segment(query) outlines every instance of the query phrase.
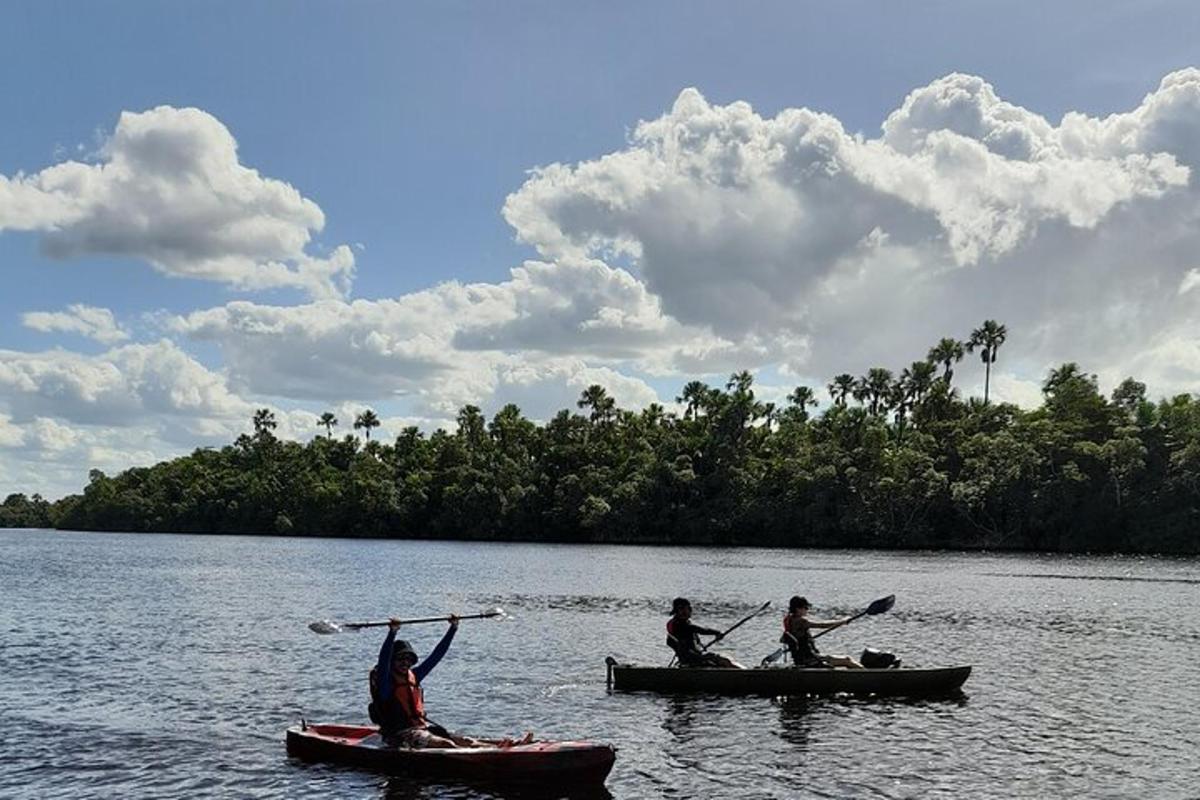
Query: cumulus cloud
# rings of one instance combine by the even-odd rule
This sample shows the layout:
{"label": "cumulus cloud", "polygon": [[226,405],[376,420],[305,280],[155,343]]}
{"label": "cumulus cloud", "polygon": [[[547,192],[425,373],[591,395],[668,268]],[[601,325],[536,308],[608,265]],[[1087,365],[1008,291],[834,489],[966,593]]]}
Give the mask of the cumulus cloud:
{"label": "cumulus cloud", "polygon": [[131,344],[118,347],[94,357],[63,350],[39,352],[0,351],[0,402],[18,422],[45,416],[77,423],[118,426],[138,424],[148,415],[178,416],[185,424],[192,419],[217,418],[247,418],[252,411],[251,405],[230,392],[223,377],[213,372],[167,340],[151,344]]}
{"label": "cumulus cloud", "polygon": [[0,414],[0,447],[12,448],[17,447],[23,444],[25,440],[24,432],[21,428],[13,423],[11,417],[6,414]]}
{"label": "cumulus cloud", "polygon": [[[279,409],[281,432],[315,433],[315,414],[292,406],[318,403],[337,410],[345,431],[364,404],[386,413],[388,438],[406,424],[450,426],[457,407],[472,402],[488,412],[513,401],[537,419],[571,405],[588,383],[602,383],[628,408],[659,400],[646,377],[701,377],[757,368],[819,388],[833,375],[880,365],[900,369],[945,335],[963,338],[984,319],[998,319],[1010,330],[992,375],[992,396],[1030,406],[1040,401],[1040,380],[1055,363],[1077,361],[1108,389],[1130,374],[1148,383],[1151,395],[1195,390],[1199,376],[1200,281],[1200,69],[1171,73],[1134,108],[1099,117],[1070,111],[1056,122],[1023,107],[978,77],[953,73],[898,99],[875,135],[850,132],[832,115],[795,107],[765,118],[745,103],[715,104],[688,88],[661,117],[638,123],[625,147],[578,163],[540,166],[505,200],[504,217],[537,254],[496,283],[445,282],[399,297],[347,301],[335,295],[353,266],[306,268],[311,235],[322,227],[321,211],[290,188],[239,165],[229,132],[202,112],[164,109],[123,117],[98,166],[68,162],[35,175],[0,179],[0,227],[39,230],[50,253],[130,252],[167,271],[217,279],[241,286],[297,285],[313,294],[312,302],[286,307],[239,301],[163,319],[169,335],[215,344],[223,358],[221,371],[208,370],[171,342],[123,345],[93,358],[56,351],[0,356],[0,447],[55,441],[35,420],[135,426],[140,414],[155,418],[154,445],[243,430],[258,398]],[[82,314],[66,313],[25,320],[35,328],[86,333]],[[964,393],[981,390],[982,368],[971,358],[954,371]],[[781,397],[787,387],[770,385],[762,396]]]}
{"label": "cumulus cloud", "polygon": [[955,73],[914,91],[885,119],[877,139],[849,133],[836,118],[799,107],[764,118],[746,104],[713,105],[694,89],[685,90],[663,117],[638,124],[626,148],[594,160],[541,167],[506,201],[504,213],[519,238],[556,263],[574,259],[622,259],[670,319],[733,343],[769,342],[763,357],[779,356],[785,369],[809,375],[861,370],[874,363],[900,365],[920,356],[942,335],[964,336],[985,317],[1006,321],[1013,335],[1001,356],[1032,376],[1058,360],[1100,361],[1118,371],[1142,362],[1178,358],[1179,347],[1157,347],[1151,356],[1136,349],[1168,331],[1181,336],[1198,321],[1192,298],[1200,209],[1194,178],[1200,155],[1200,69],[1171,73],[1135,110],[1100,118],[1070,112],[1057,124],[1002,98],[984,79]]}
{"label": "cumulus cloud", "polygon": [[[613,364],[628,363],[649,372],[672,369],[672,364],[707,354],[714,363],[752,350],[682,325],[662,313],[656,299],[626,271],[590,260],[560,264],[529,262],[513,270],[511,280],[496,284],[447,283],[393,299],[316,302],[300,306],[271,306],[241,301],[168,319],[168,329],[196,339],[214,341],[221,346],[232,383],[239,391],[323,400],[411,398],[415,412],[450,418],[460,405],[490,397],[507,383],[512,390],[541,380],[576,388],[588,370],[601,370],[616,382]],[[631,394],[639,403],[645,400],[645,391]]]}
{"label": "cumulus cloud", "polygon": [[411,398],[413,413],[445,418],[460,404],[490,398],[564,397],[577,383],[563,364],[606,369],[644,385],[638,375],[697,376],[774,365],[785,375],[829,375],[879,364],[902,367],[944,335],[964,337],[984,318],[1001,318],[1012,331],[998,370],[999,392],[1028,403],[1044,369],[1058,361],[1100,359],[1117,372],[1137,366],[1179,381],[1184,347],[1164,345],[1193,324],[1197,198],[1192,188],[1188,130],[1199,133],[1200,71],[1172,74],[1134,110],[1100,119],[1070,113],[1057,125],[1004,99],[983,79],[955,73],[914,91],[884,121],[878,139],[849,133],[831,116],[800,107],[764,119],[745,103],[712,106],[696,90],[684,90],[666,115],[638,125],[627,147],[591,161],[538,168],[503,209],[519,237],[543,256],[513,269],[509,280],[497,283],[445,283],[394,299],[317,302],[292,308],[240,302],[171,319],[173,331],[219,343],[236,390],[325,400]]}
{"label": "cumulus cloud", "polygon": [[4,414],[0,415],[0,498],[12,492],[39,493],[52,498],[79,491],[86,483],[89,469],[101,469],[111,474],[133,466],[146,466],[188,450],[191,446],[172,445],[162,441],[153,425],[115,428],[72,424],[47,417],[36,417],[23,423],[15,423]]}
{"label": "cumulus cloud", "polygon": [[0,352],[0,449],[0,498],[8,491],[39,491],[51,497],[78,490],[85,484],[90,467],[113,472],[179,455],[201,446],[223,446],[250,429],[253,410],[264,406],[275,412],[279,436],[304,440],[317,434],[316,413],[246,399],[230,392],[223,376],[210,370],[168,341],[142,345],[125,345],[94,356],[58,350],[39,353]]}
{"label": "cumulus cloud", "polygon": [[75,333],[95,340],[103,344],[112,344],[129,339],[129,333],[117,323],[113,314],[109,309],[95,307],[82,304],[71,304],[65,311],[57,312],[34,311],[22,314],[22,322],[26,327],[43,332],[60,332]]}
{"label": "cumulus cloud", "polygon": [[240,163],[235,138],[218,119],[198,109],[162,106],[142,113],[123,112],[113,133],[101,150],[99,163],[63,162],[31,175],[0,176],[0,230],[37,231],[46,254],[62,259],[94,255],[115,255],[143,259],[166,275],[218,281],[240,289],[297,288],[315,297],[341,296],[347,292],[355,263],[350,247],[341,245],[324,257],[310,252],[311,236],[325,227],[322,209],[285,182],[265,177]]}

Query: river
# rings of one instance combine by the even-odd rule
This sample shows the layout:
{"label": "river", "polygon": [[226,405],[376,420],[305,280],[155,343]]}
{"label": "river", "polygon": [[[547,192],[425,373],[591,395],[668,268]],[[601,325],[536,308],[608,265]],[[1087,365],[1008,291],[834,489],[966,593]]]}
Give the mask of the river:
{"label": "river", "polygon": [[[11,798],[469,798],[508,797],[478,788],[420,783],[349,769],[297,763],[286,756],[283,731],[296,721],[363,721],[368,678],[383,632],[318,636],[306,624],[315,619],[368,619],[505,608],[508,619],[464,621],[450,653],[425,682],[429,714],[446,726],[473,732],[601,740],[619,748],[604,797],[1047,798],[1196,798],[1200,729],[1200,560],[903,552],[664,548],[0,531],[0,797]],[[814,601],[813,616],[848,615],[887,593],[898,597],[889,614],[864,618],[822,639],[823,651],[855,654],[866,644],[897,652],[908,665],[975,665],[962,697],[941,700],[692,698],[606,692],[603,657],[665,665],[664,625],[672,596],[692,597],[697,622],[723,628],[769,599],[780,609],[742,626],[720,649],[752,663],[773,649],[786,599],[799,592]],[[421,653],[428,652],[444,628],[437,624],[404,629]]]}

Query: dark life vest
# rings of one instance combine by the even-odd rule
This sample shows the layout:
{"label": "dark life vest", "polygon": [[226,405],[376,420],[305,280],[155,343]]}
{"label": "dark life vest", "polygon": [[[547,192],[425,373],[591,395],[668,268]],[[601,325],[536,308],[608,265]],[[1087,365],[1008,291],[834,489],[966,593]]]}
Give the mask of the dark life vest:
{"label": "dark life vest", "polygon": [[820,660],[819,652],[816,647],[808,626],[802,625],[792,625],[792,616],[788,613],[783,620],[784,633],[779,640],[787,646],[794,663],[801,666],[813,663]]}
{"label": "dark life vest", "polygon": [[667,644],[675,653],[681,665],[686,666],[694,666],[704,664],[713,657],[700,649],[699,635],[691,623],[672,617],[667,623]]}
{"label": "dark life vest", "polygon": [[378,691],[377,668],[372,668],[369,677],[371,701],[368,710],[370,719],[386,731],[392,731],[428,727],[428,721],[425,715],[423,692],[412,669],[405,670],[401,680],[395,680],[391,698],[380,698]]}
{"label": "dark life vest", "polygon": [[697,636],[686,623],[681,625],[679,620],[673,617],[666,622],[667,638],[667,645],[681,657],[698,652]]}

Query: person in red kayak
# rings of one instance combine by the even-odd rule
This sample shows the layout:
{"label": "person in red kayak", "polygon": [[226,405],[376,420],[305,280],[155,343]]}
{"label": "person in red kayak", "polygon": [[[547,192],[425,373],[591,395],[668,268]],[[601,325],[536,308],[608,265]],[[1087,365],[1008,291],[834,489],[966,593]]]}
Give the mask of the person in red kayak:
{"label": "person in red kayak", "polygon": [[842,667],[856,669],[864,668],[859,662],[848,656],[823,655],[817,649],[810,629],[827,629],[837,627],[850,621],[853,617],[829,620],[814,620],[807,616],[810,606],[809,602],[805,597],[793,596],[789,602],[789,613],[783,618],[784,632],[780,641],[786,645],[796,666],[801,667]]}
{"label": "person in red kayak", "polygon": [[671,619],[667,623],[667,644],[675,653],[682,667],[720,667],[740,669],[744,667],[726,656],[707,652],[701,649],[699,635],[715,636],[714,643],[724,637],[720,631],[699,626],[690,621],[692,610],[690,601],[682,597],[673,599]]}
{"label": "person in red kayak", "polygon": [[369,710],[370,718],[380,726],[380,733],[388,743],[409,748],[440,748],[502,746],[527,743],[532,740],[532,733],[517,743],[510,739],[496,740],[481,740],[452,733],[427,719],[421,682],[446,654],[458,628],[459,619],[452,615],[446,632],[427,658],[419,663],[417,654],[407,641],[394,638],[402,621],[395,619],[390,620],[388,633],[381,648],[377,664],[370,674],[371,700]]}

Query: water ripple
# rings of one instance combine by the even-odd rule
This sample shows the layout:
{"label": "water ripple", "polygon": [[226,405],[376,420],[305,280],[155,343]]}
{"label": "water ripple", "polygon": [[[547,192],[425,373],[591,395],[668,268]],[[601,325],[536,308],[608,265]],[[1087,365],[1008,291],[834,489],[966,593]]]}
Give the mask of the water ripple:
{"label": "water ripple", "polygon": [[[464,621],[450,654],[425,683],[431,715],[450,727],[483,733],[520,733],[611,741],[620,751],[607,788],[580,797],[865,798],[1196,798],[1193,759],[1200,746],[1193,710],[1200,698],[1200,614],[1192,586],[1200,582],[1200,561],[1185,559],[551,546],[219,537],[97,535],[6,531],[0,542],[0,797],[309,798],[511,798],[564,796],[554,786],[537,793],[411,781],[350,769],[298,763],[284,753],[283,730],[298,719],[355,721],[365,718],[366,677],[382,634],[315,637],[306,628],[308,620],[411,616],[503,606],[513,615],[506,622]],[[976,667],[963,695],[940,700],[671,697],[606,692],[602,659],[609,652],[648,664],[668,661],[661,634],[672,596],[691,596],[700,621],[718,627],[799,592],[813,599],[822,615],[852,614],[876,597],[896,593],[896,608],[829,634],[822,649],[854,653],[866,642],[898,652],[909,665],[969,663]],[[779,616],[773,611],[743,626],[720,647],[747,662],[774,650]],[[407,628],[404,636],[427,653],[443,630],[435,625]]]}

